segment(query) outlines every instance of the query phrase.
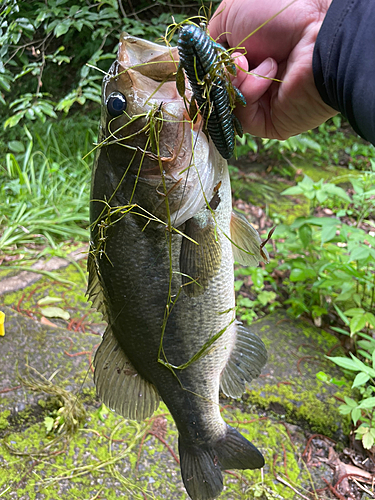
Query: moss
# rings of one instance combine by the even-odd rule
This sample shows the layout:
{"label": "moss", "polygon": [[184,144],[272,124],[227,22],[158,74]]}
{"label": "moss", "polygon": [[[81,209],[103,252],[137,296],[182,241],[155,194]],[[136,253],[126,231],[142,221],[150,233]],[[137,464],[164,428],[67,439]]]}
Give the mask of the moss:
{"label": "moss", "polygon": [[11,413],[9,410],[4,410],[0,415],[0,431],[4,430],[10,425],[8,419]]}
{"label": "moss", "polygon": [[[7,468],[8,474],[0,478],[0,492],[8,488],[20,498],[32,500],[51,500],[59,496],[67,500],[92,498],[97,495],[108,500],[128,496],[136,500],[161,498],[183,500],[188,498],[182,484],[179,467],[164,444],[146,431],[151,428],[155,434],[160,435],[177,454],[177,431],[172,418],[163,404],[157,412],[148,422],[139,424],[124,420],[110,411],[100,414],[96,408],[90,408],[85,426],[68,442],[61,441],[54,444],[47,435],[41,422],[34,423],[20,432],[9,432],[5,442],[12,448],[10,451],[4,443],[0,449],[0,461]],[[299,490],[308,486],[309,478],[305,470],[300,468],[296,442],[292,443],[284,425],[250,412],[243,413],[239,408],[224,407],[223,416],[229,424],[237,428],[261,450],[265,457],[266,465],[263,471],[237,471],[233,474],[224,473],[224,491],[220,498],[227,500],[235,498],[242,500],[255,498],[256,486],[262,483],[265,488],[285,499],[293,499],[294,493],[280,483],[275,483],[275,474],[283,477],[287,474],[292,485]],[[42,450],[45,455],[38,455]]]}
{"label": "moss", "polygon": [[[252,324],[252,330],[260,336],[265,344],[268,351],[269,359],[264,371],[264,375],[252,382],[249,394],[249,401],[263,408],[284,416],[289,422],[301,424],[315,432],[329,436],[333,436],[336,432],[341,440],[343,433],[348,434],[350,430],[350,421],[349,417],[341,415],[338,410],[339,402],[345,395],[351,396],[350,386],[338,367],[334,366],[324,355],[337,344],[337,338],[329,333],[301,320],[289,318],[287,314],[280,310],[265,318]],[[320,370],[343,383],[340,388],[332,383],[327,384],[319,380],[316,375]]]}
{"label": "moss", "polygon": [[224,417],[229,424],[236,428],[263,453],[266,464],[262,471],[258,470],[250,471],[251,470],[241,471],[242,484],[226,474],[224,484],[232,487],[225,492],[223,498],[230,499],[237,498],[234,493],[238,493],[238,498],[245,499],[260,498],[255,495],[262,485],[269,494],[279,495],[284,499],[290,499],[295,498],[295,493],[280,483],[275,481],[275,476],[286,478],[296,489],[300,491],[311,486],[309,475],[301,463],[299,454],[297,451],[298,447],[297,438],[292,442],[290,433],[282,423],[278,423],[267,417],[260,417],[256,414],[245,412],[231,407],[225,411]]}
{"label": "moss", "polygon": [[[58,276],[76,284],[75,286],[52,280],[44,276],[35,283],[21,290],[0,296],[0,306],[3,304],[12,308],[27,311],[32,314],[35,318],[40,319],[42,315],[37,303],[40,299],[46,296],[51,296],[63,299],[57,305],[70,313],[71,318],[70,321],[66,321],[58,319],[52,319],[53,322],[60,326],[67,326],[72,320],[78,323],[85,319],[85,322],[98,323],[102,322],[101,315],[92,309],[86,297],[86,283],[75,265],[72,264],[58,271]],[[82,268],[82,272],[85,273],[86,261],[80,261],[78,265]]]}
{"label": "moss", "polygon": [[[339,414],[337,409],[338,404],[334,394],[331,398],[325,394],[327,390],[323,383],[317,380],[316,385],[312,384],[308,387],[292,383],[291,385],[279,384],[266,384],[261,389],[249,391],[249,401],[267,410],[276,410],[276,413],[280,413],[284,414],[287,420],[294,423],[307,424],[311,431],[331,437],[341,428],[346,435],[350,433],[350,419]],[[342,398],[342,391],[337,391],[337,398]],[[324,395],[324,400],[319,399],[318,395]]]}
{"label": "moss", "polygon": [[302,170],[303,174],[309,176],[314,182],[318,182],[320,179],[324,179],[325,181],[329,181],[336,177],[341,176],[346,176],[350,173],[347,168],[331,164],[333,163],[321,164],[317,164],[307,153],[307,157],[301,158],[295,157],[293,161],[294,165],[298,170]]}

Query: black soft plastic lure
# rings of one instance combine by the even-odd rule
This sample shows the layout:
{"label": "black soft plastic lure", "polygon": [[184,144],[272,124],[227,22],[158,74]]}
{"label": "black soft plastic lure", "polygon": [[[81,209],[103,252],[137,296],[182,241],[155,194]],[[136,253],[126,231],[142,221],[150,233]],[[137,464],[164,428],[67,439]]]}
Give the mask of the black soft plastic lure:
{"label": "black soft plastic lure", "polygon": [[[179,72],[183,68],[190,83],[193,94],[193,98],[197,103],[204,120],[206,128],[218,151],[225,159],[229,159],[233,154],[235,142],[235,132],[242,137],[242,128],[240,122],[233,114],[234,102],[238,99],[244,106],[246,102],[240,91],[231,84],[228,73],[235,74],[235,66],[223,48],[212,40],[205,31],[194,24],[182,26],[179,33],[178,48],[180,60]],[[178,74],[177,83],[180,94],[184,94],[184,89]]]}

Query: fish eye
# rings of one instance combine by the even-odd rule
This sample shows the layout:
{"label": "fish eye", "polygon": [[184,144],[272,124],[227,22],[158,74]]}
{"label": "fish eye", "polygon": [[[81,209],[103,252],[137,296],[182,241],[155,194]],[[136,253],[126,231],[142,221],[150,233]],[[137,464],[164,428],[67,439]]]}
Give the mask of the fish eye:
{"label": "fish eye", "polygon": [[127,105],[127,102],[125,97],[122,93],[118,92],[112,92],[108,97],[106,102],[107,108],[109,115],[113,117],[117,117],[123,114],[123,113],[126,109]]}

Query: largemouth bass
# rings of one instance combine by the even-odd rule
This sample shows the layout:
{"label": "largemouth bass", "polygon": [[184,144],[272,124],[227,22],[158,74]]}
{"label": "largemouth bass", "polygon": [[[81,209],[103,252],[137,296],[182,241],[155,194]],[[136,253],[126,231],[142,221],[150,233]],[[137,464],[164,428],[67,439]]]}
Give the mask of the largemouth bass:
{"label": "largemouth bass", "polygon": [[259,235],[246,220],[232,213],[231,194],[227,163],[203,132],[201,119],[193,124],[176,89],[175,75],[178,63],[178,51],[123,34],[120,42],[118,56],[104,80],[100,140],[93,172],[91,200],[91,242],[88,262],[89,276],[88,294],[95,307],[103,313],[108,325],[94,360],[94,378],[99,398],[108,406],[126,418],[141,420],[151,416],[162,399],[168,407],[179,431],[179,448],[182,478],[187,491],[193,500],[217,498],[223,487],[222,469],[252,469],[264,466],[263,455],[239,433],[224,422],[220,414],[219,387],[227,396],[238,397],[245,391],[245,384],[258,375],[266,361],[266,352],[262,341],[235,320],[235,306],[233,260],[252,265],[262,259]]}

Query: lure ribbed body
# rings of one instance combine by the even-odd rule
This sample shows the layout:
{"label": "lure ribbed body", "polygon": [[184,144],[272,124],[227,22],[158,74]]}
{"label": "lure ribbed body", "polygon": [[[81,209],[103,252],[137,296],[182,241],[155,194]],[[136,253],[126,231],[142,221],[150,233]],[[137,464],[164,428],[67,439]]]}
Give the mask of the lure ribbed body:
{"label": "lure ribbed body", "polygon": [[207,85],[198,82],[205,82],[218,56],[217,44],[199,27],[194,25],[186,25],[179,31],[178,49],[181,65],[185,71],[193,92],[193,96],[197,102],[204,119],[209,134],[216,147],[223,158],[228,159],[232,156],[235,142],[235,129],[231,109],[231,105],[224,77],[218,71],[209,85],[209,91],[207,96]]}

